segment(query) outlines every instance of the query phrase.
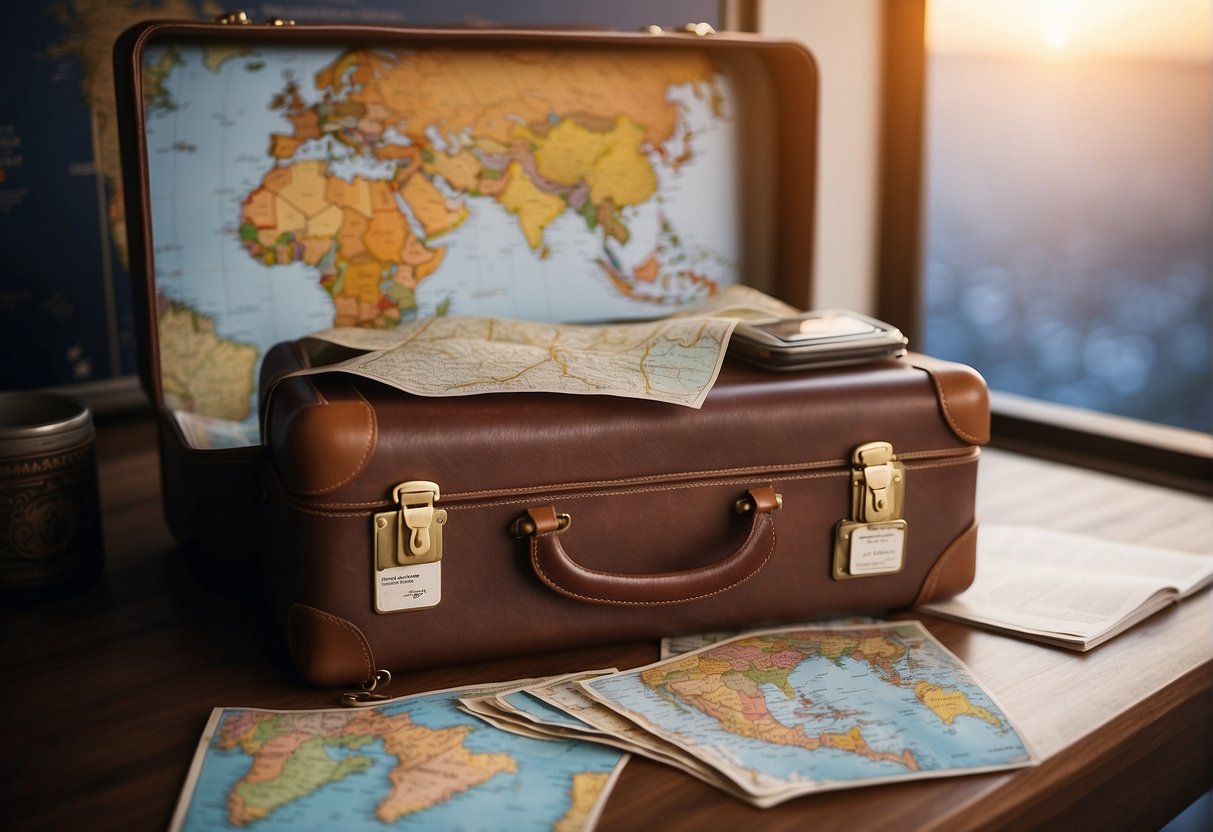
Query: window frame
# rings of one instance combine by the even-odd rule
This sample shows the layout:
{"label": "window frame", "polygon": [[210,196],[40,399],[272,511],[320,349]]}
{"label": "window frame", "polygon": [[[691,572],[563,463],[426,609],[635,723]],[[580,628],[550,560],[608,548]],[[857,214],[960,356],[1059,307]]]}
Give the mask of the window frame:
{"label": "window frame", "polygon": [[[926,0],[882,0],[881,129],[879,143],[876,315],[899,326],[914,343],[920,343],[923,330],[923,265],[925,194],[924,157],[926,70]],[[1007,449],[1196,493],[1213,495],[1213,435],[992,391],[992,445]]]}

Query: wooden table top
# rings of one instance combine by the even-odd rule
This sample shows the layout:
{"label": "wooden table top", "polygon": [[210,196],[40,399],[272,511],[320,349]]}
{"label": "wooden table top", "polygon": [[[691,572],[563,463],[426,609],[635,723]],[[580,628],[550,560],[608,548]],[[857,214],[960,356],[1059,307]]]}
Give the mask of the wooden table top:
{"label": "wooden table top", "polygon": [[[308,688],[295,677],[271,627],[255,604],[198,583],[162,520],[154,429],[148,419],[125,419],[101,426],[98,443],[107,555],[105,580],[68,598],[0,610],[0,803],[4,829],[165,829],[205,724],[213,706],[330,707],[336,694]],[[1022,770],[865,788],[802,797],[769,810],[754,809],[672,769],[633,756],[607,803],[598,829],[848,829],[1157,828],[1213,785],[1213,594],[1205,590],[1085,655],[1039,645],[924,616],[924,623],[986,683],[1044,760],[1039,766]],[[991,450],[980,464],[979,515],[986,521],[1027,523],[1213,554],[1213,516],[1209,500]],[[401,694],[605,666],[632,667],[657,659],[655,642],[585,649],[414,672],[392,683],[391,693]]]}

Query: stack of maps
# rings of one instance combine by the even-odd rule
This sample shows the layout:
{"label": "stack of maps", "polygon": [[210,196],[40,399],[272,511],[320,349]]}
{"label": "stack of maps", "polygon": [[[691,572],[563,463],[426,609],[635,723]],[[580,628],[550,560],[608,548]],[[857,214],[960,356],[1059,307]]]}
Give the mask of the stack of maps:
{"label": "stack of maps", "polygon": [[408,696],[362,708],[296,712],[217,707],[207,725],[171,828],[311,828],[318,824],[343,829],[424,828],[581,830],[593,827],[630,752],[673,766],[754,806],[769,807],[812,792],[1029,766],[1037,759],[1008,717],[965,667],[915,621],[797,627],[741,634],[631,671],[603,670]]}

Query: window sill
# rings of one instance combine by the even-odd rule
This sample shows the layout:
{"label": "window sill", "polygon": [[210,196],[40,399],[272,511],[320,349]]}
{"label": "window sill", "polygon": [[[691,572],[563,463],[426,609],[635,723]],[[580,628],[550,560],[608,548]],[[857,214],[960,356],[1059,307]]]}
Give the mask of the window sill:
{"label": "window sill", "polygon": [[1028,454],[1196,493],[1213,495],[1213,435],[1055,404],[1008,393],[991,391],[992,445]]}

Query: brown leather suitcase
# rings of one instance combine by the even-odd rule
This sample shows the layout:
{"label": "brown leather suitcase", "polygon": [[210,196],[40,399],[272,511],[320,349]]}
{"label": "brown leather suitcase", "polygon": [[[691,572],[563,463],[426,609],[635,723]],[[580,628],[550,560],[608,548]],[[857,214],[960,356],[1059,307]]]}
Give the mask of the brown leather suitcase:
{"label": "brown leather suitcase", "polygon": [[[499,394],[453,399],[413,397],[375,382],[338,373],[291,377],[275,386],[267,404],[267,435],[276,474],[270,500],[274,535],[269,574],[296,666],[314,684],[333,685],[372,678],[376,668],[392,670],[582,645],[804,620],[831,614],[902,608],[962,591],[973,578],[976,530],[973,508],[978,449],[989,433],[985,382],[966,366],[912,357],[845,368],[779,374],[729,360],[700,411],[643,401],[543,394]],[[278,367],[306,366],[307,354],[298,344],[279,347]]]}
{"label": "brown leather suitcase", "polygon": [[[208,50],[195,75],[203,78],[239,57],[250,79],[262,68],[254,50],[263,45],[437,51],[445,60],[496,52],[561,60],[603,49],[624,67],[659,54],[697,57],[732,74],[744,116],[738,154],[745,206],[721,205],[741,225],[745,281],[801,308],[810,301],[815,153],[816,69],[800,45],[742,35],[637,34],[421,30],[351,27],[147,23],[126,33],[114,47],[131,265],[138,283],[141,377],[159,413],[166,516],[189,557],[232,586],[254,587],[258,569],[303,677],[318,685],[370,681],[376,672],[563,647],[902,607],[960,591],[972,578],[976,524],[973,513],[977,448],[988,436],[985,384],[971,369],[918,356],[847,368],[775,373],[726,359],[715,387],[699,410],[638,400],[544,394],[505,394],[429,400],[339,373],[279,378],[314,361],[297,339],[319,326],[314,319],[287,320],[255,363],[272,394],[246,409],[263,411],[264,434],[236,447],[209,447],[187,426],[193,415],[209,413],[197,389],[181,392],[183,354],[199,385],[212,377],[205,355],[235,325],[187,306],[214,276],[183,274],[173,247],[195,230],[162,207],[178,196],[148,171],[168,153],[194,154],[190,136],[152,137],[148,119],[175,105],[181,88],[165,83],[185,50]],[[269,264],[293,257],[293,243],[250,242],[234,218],[228,233]],[[271,138],[269,156],[293,154],[289,138]],[[291,115],[298,131],[316,126],[299,107]],[[290,85],[273,106],[293,107]],[[222,183],[225,172],[200,170]]]}

